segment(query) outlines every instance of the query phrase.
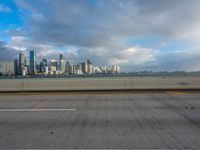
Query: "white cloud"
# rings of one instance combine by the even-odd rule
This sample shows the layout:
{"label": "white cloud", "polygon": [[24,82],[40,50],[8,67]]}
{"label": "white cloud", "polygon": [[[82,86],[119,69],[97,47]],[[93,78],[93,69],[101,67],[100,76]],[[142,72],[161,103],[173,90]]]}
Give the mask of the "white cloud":
{"label": "white cloud", "polygon": [[33,31],[30,36],[35,40],[39,42],[52,43],[59,46],[73,45],[83,47],[108,47],[121,46],[125,38],[134,37],[159,36],[165,43],[167,39],[183,40],[184,39],[194,41],[200,38],[200,33],[199,29],[200,21],[199,19],[200,15],[200,1],[194,0],[185,0],[179,1],[169,0],[165,1],[155,0],[132,0],[120,0],[116,1],[114,0],[106,1],[108,0],[97,1],[95,5],[91,5],[89,1],[75,0],[68,1],[64,0],[59,0],[59,3],[53,0],[49,1],[39,1],[37,0],[29,2],[22,0],[17,0],[16,2],[19,7],[29,11],[32,15],[27,17],[28,25]]}
{"label": "white cloud", "polygon": [[[200,31],[199,27],[200,23],[200,1],[194,0],[168,0],[164,1],[156,0],[117,0],[106,0],[96,1],[95,6],[86,0],[62,0],[56,1],[52,0],[48,1],[42,0],[27,1],[23,0],[16,0],[18,7],[29,12],[31,16],[23,15],[27,21],[24,29],[20,29],[13,31],[8,31],[11,37],[11,41],[6,46],[17,50],[36,49],[40,57],[57,58],[58,53],[65,53],[67,59],[75,62],[84,61],[90,58],[94,63],[107,65],[114,64],[119,64],[127,71],[147,69],[158,70],[156,69],[165,70],[183,69],[187,70],[191,69],[196,70],[200,59],[197,51],[186,50],[188,52],[180,51],[170,51],[164,54],[157,47],[171,46],[172,42],[181,41],[188,41],[193,42],[194,46],[199,42],[200,36]],[[125,41],[130,37],[134,38],[141,37],[144,39],[150,37],[157,37],[160,39],[149,47],[145,46],[145,42],[137,46],[133,43],[128,45]],[[28,26],[28,32],[24,32]]]}
{"label": "white cloud", "polygon": [[[130,47],[130,48],[123,50],[119,53],[118,59],[114,58],[116,59],[116,63],[115,60],[113,64],[117,63],[118,65],[123,64],[121,65],[128,64],[132,64],[137,65],[146,63],[150,61],[154,61],[157,54],[158,54],[158,50],[151,49],[138,47]],[[110,62],[112,63],[112,59]]]}

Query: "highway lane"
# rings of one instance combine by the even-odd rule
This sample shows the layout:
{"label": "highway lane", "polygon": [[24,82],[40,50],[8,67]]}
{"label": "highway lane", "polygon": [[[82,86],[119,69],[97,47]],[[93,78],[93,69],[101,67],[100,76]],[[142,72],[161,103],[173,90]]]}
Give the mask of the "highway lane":
{"label": "highway lane", "polygon": [[133,93],[129,92],[125,93],[91,93],[78,94],[74,93],[68,94],[64,94],[38,95],[36,93],[32,95],[14,94],[15,95],[3,94],[0,95],[0,149],[41,148],[39,149],[50,148],[56,149],[61,148],[116,148],[150,148],[154,149],[159,148],[168,149],[181,148],[200,148],[200,93],[180,92],[155,92]]}

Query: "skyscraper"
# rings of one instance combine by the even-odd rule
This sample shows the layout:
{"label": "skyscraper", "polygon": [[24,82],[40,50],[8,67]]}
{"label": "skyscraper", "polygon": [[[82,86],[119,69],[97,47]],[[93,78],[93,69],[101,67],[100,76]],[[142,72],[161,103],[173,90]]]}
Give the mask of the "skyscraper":
{"label": "skyscraper", "polygon": [[73,65],[73,74],[77,74],[78,76],[78,74],[82,74],[81,64],[76,64],[78,65]]}
{"label": "skyscraper", "polygon": [[27,75],[29,72],[30,74],[30,60],[29,59],[25,59],[25,65]]}
{"label": "skyscraper", "polygon": [[43,58],[42,61],[43,66],[47,66],[47,62],[48,63],[46,58]]}
{"label": "skyscraper", "polygon": [[14,62],[14,69],[15,75],[18,75],[19,73],[19,64],[18,59],[15,59]]}
{"label": "skyscraper", "polygon": [[59,66],[59,70],[61,74],[64,74],[65,72],[65,64],[64,55],[62,54],[60,54]]}
{"label": "skyscraper", "polygon": [[40,63],[40,72],[43,72],[41,73],[45,72],[45,68],[46,68],[48,64],[47,63],[47,59],[45,58],[44,57]]}
{"label": "skyscraper", "polygon": [[3,69],[2,74],[7,75],[14,75],[15,74],[14,69],[14,62],[12,61],[7,61],[9,62],[6,61],[4,62],[3,63],[2,67]]}
{"label": "skyscraper", "polygon": [[24,53],[22,51],[19,55],[19,74],[22,75],[22,71],[24,68],[25,63],[24,58],[25,60],[24,55]]}
{"label": "skyscraper", "polygon": [[87,62],[80,63],[81,65],[81,69],[83,73],[88,74],[92,74],[92,69],[93,67],[91,62],[90,61],[90,60],[85,61]]}
{"label": "skyscraper", "polygon": [[119,74],[120,72],[120,66],[114,65],[113,65],[112,69],[112,73],[115,74]]}
{"label": "skyscraper", "polygon": [[60,54],[60,60],[64,60],[64,54]]}
{"label": "skyscraper", "polygon": [[90,60],[87,60],[86,65],[86,73],[91,74],[92,74],[92,68],[93,68],[92,64]]}
{"label": "skyscraper", "polygon": [[30,72],[32,75],[37,74],[37,68],[36,67],[37,63],[36,52],[33,50],[31,50],[30,53]]}
{"label": "skyscraper", "polygon": [[68,74],[72,74],[72,66],[68,60],[65,65],[65,72]]}
{"label": "skyscraper", "polygon": [[85,62],[81,63],[80,62],[82,72],[85,73],[87,72],[87,67],[86,69],[87,63]]}

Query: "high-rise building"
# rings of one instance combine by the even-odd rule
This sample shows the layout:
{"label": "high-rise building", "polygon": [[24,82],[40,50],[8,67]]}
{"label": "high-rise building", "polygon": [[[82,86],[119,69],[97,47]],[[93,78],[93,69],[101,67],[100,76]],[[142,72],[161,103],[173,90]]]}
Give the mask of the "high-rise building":
{"label": "high-rise building", "polygon": [[93,71],[92,67],[93,68],[92,64],[90,60],[87,60],[86,65],[86,73],[91,74],[92,74],[92,69]]}
{"label": "high-rise building", "polygon": [[14,75],[15,74],[14,67],[14,62],[12,61],[5,61],[4,63],[3,61],[2,67],[3,71],[2,69],[2,74],[5,75]]}
{"label": "high-rise building", "polygon": [[50,61],[49,65],[52,66],[53,66],[57,69],[55,70],[58,70],[58,61],[56,60],[50,60]]}
{"label": "high-rise building", "polygon": [[76,64],[78,65],[73,65],[73,74],[77,74],[78,75],[82,74],[81,64]]}
{"label": "high-rise building", "polygon": [[97,74],[102,73],[101,69],[98,67],[96,66],[91,69],[93,69],[92,73]]}
{"label": "high-rise building", "polygon": [[81,64],[80,62],[82,73],[85,73],[83,74],[87,73],[87,63],[86,62],[82,62]]}
{"label": "high-rise building", "polygon": [[22,71],[24,68],[25,64],[25,60],[24,53],[23,52],[19,54],[19,74],[22,75]]}
{"label": "high-rise building", "polygon": [[49,64],[49,68],[50,74],[57,74],[58,68],[59,68],[58,61],[56,60],[50,60]]}
{"label": "high-rise building", "polygon": [[65,72],[65,61],[64,60],[60,60],[59,63],[59,69],[61,74],[64,74]]}
{"label": "high-rise building", "polygon": [[25,59],[25,66],[26,74],[30,73],[30,60],[29,59]]}
{"label": "high-rise building", "polygon": [[64,54],[60,54],[59,57],[60,55],[60,60],[64,60]]}
{"label": "high-rise building", "polygon": [[46,65],[44,68],[43,74],[44,72],[44,75],[48,75],[49,71],[49,69]]}
{"label": "high-rise building", "polygon": [[26,65],[22,71],[22,76],[26,76],[28,73],[28,67]]}
{"label": "high-rise building", "polygon": [[42,61],[43,66],[47,66],[47,59],[45,58],[43,58]]}
{"label": "high-rise building", "polygon": [[32,75],[37,74],[37,59],[36,52],[33,50],[31,50],[30,53],[30,72]]}
{"label": "high-rise building", "polygon": [[112,73],[115,74],[119,74],[120,72],[120,66],[114,65],[113,65],[112,69]]}
{"label": "high-rise building", "polygon": [[90,60],[85,61],[87,62],[80,63],[81,67],[82,73],[87,74],[92,74],[93,71],[92,67],[93,67],[91,62],[90,61]]}
{"label": "high-rise building", "polygon": [[64,55],[62,54],[60,54],[59,67],[60,74],[64,74],[65,72],[65,64]]}
{"label": "high-rise building", "polygon": [[57,74],[57,68],[58,64],[57,60],[50,60],[49,65],[49,70],[51,75],[52,75],[55,74],[53,75]]}
{"label": "high-rise building", "polygon": [[35,74],[41,73],[40,67],[40,63],[37,63],[36,66],[36,70]]}
{"label": "high-rise building", "polygon": [[102,73],[108,73],[108,71],[107,66],[101,66],[100,69]]}
{"label": "high-rise building", "polygon": [[45,72],[45,66],[46,68],[48,64],[47,63],[47,59],[43,58],[41,62],[40,63],[40,72],[43,73]]}
{"label": "high-rise building", "polygon": [[30,60],[29,59],[25,59],[25,66],[30,66]]}
{"label": "high-rise building", "polygon": [[69,61],[67,61],[65,65],[65,72],[68,74],[72,74],[72,69],[71,65]]}
{"label": "high-rise building", "polygon": [[15,75],[19,75],[19,64],[18,59],[15,59],[14,62],[14,69]]}

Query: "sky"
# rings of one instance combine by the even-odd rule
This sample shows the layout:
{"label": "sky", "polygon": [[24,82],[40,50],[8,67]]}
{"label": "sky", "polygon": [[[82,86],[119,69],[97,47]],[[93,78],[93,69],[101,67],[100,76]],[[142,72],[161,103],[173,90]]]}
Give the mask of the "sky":
{"label": "sky", "polygon": [[200,71],[200,0],[0,0],[0,61],[11,60],[18,58],[18,54],[22,51],[28,56],[28,51],[32,49],[36,50],[39,58],[58,59],[60,53],[65,54],[65,59],[74,63],[82,62],[90,59],[96,65],[120,65],[122,72],[145,71]]}

